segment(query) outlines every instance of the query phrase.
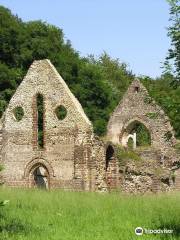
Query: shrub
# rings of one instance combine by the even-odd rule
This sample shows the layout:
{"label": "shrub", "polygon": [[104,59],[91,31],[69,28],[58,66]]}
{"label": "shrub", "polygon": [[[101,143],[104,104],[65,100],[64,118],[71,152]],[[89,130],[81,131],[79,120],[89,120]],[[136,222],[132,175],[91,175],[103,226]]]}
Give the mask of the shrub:
{"label": "shrub", "polygon": [[118,159],[120,165],[124,165],[129,161],[127,160],[140,161],[141,159],[141,158],[136,152],[132,150],[128,150],[123,148],[119,146],[117,146],[116,149],[116,155]]}

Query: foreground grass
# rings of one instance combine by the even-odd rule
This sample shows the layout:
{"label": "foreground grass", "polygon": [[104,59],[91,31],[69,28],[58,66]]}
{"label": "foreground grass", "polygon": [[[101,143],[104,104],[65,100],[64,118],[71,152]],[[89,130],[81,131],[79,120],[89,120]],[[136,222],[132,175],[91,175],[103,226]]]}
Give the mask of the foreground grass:
{"label": "foreground grass", "polygon": [[[0,200],[6,199],[10,200],[9,204],[0,208],[0,240],[42,240],[103,240],[120,240],[149,239],[180,239],[180,194],[151,195],[145,196],[127,196],[120,194],[108,194],[71,192],[55,191],[49,192],[37,190],[30,190],[10,189],[0,188]],[[138,226],[150,229],[173,229],[175,233],[171,234],[151,235],[135,236],[134,229]]]}

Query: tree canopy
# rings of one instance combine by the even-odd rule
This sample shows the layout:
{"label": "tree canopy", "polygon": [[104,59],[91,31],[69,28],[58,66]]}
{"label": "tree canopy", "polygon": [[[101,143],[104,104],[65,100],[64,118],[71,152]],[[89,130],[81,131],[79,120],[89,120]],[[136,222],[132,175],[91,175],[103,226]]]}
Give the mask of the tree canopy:
{"label": "tree canopy", "polygon": [[[80,57],[79,53],[73,48],[69,40],[65,41],[64,35],[62,30],[54,26],[41,21],[24,22],[18,17],[13,15],[10,10],[0,6],[0,96],[0,115],[1,117],[10,99],[26,73],[31,63],[35,60],[47,58],[54,64],[57,70],[62,76],[75,96],[77,97],[89,118],[92,122],[94,127],[95,133],[99,135],[104,135],[106,131],[106,127],[110,115],[120,100],[134,78],[134,74],[130,71],[127,65],[118,59],[112,59],[105,51],[97,59],[93,56],[84,57]],[[161,105],[169,116],[176,131],[176,136],[180,138],[180,129],[179,90],[171,87],[169,83],[174,76],[167,74],[155,80],[148,78],[141,79],[157,102]]]}
{"label": "tree canopy", "polygon": [[[169,21],[171,22],[171,26],[168,29],[168,36],[170,37],[171,41],[171,47],[169,50],[168,55],[165,62],[165,67],[167,72],[169,72],[173,73],[175,77],[173,82],[175,87],[180,86],[180,1],[178,0],[166,0],[169,2],[170,8],[170,17]],[[171,62],[169,61],[172,60]]]}

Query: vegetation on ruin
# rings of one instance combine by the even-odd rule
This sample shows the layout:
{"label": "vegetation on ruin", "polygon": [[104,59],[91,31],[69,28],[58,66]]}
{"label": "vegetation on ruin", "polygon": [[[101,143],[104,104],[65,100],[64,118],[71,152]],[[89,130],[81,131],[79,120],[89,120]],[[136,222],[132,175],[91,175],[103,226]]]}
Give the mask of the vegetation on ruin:
{"label": "vegetation on ruin", "polygon": [[[26,73],[31,63],[35,60],[47,58],[51,60],[70,88],[82,105],[88,117],[93,123],[95,132],[99,135],[104,135],[106,131],[106,126],[110,115],[127,89],[134,77],[128,66],[124,63],[117,59],[113,59],[105,52],[97,58],[93,56],[84,57],[80,57],[79,53],[73,48],[69,40],[66,41],[62,30],[50,24],[39,21],[24,22],[4,7],[0,6],[0,95],[0,116],[2,115],[10,99]],[[164,110],[169,117],[176,132],[176,137],[180,137],[180,88],[174,88],[170,83],[176,78],[169,72],[156,79],[152,79],[148,77],[141,77],[141,80],[148,90],[150,94]],[[148,102],[151,98],[144,100]]]}
{"label": "vegetation on ruin", "polygon": [[116,156],[119,162],[120,167],[121,166],[125,166],[126,165],[128,161],[133,161],[137,162],[138,161],[142,161],[142,160],[138,153],[134,150],[127,148],[129,149],[126,149],[120,146],[121,145],[116,145]]}
{"label": "vegetation on ruin", "polygon": [[158,117],[158,113],[154,112],[150,112],[145,115],[151,119],[156,119]]}
{"label": "vegetation on ruin", "polygon": [[65,192],[58,190],[49,192],[37,190],[24,190],[0,188],[0,196],[10,200],[7,205],[0,207],[0,239],[7,240],[37,240],[37,235],[39,240],[73,239],[78,240],[90,240],[94,239],[99,240],[139,239],[134,232],[135,228],[139,226],[150,229],[171,229],[175,232],[171,236],[163,234],[151,235],[144,235],[142,239],[179,239],[180,233],[180,217],[179,213],[180,209],[179,203],[180,199],[179,193],[164,194],[158,195],[145,195],[130,196],[114,193],[108,194],[96,193],[74,192]]}

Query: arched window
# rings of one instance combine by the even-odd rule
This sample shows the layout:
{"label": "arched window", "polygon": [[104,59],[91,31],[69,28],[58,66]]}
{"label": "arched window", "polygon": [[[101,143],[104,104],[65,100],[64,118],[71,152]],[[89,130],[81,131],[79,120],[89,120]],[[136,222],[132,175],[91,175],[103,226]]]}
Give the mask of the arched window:
{"label": "arched window", "polygon": [[106,171],[108,169],[109,163],[113,158],[114,156],[114,148],[110,145],[109,145],[106,150]]}

